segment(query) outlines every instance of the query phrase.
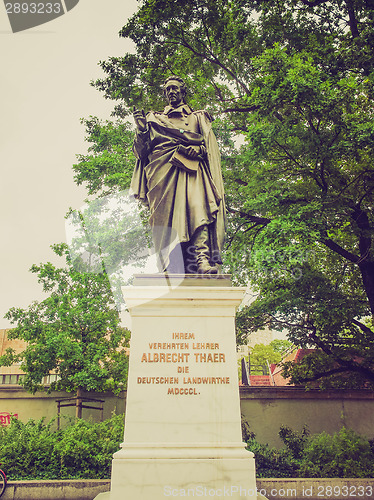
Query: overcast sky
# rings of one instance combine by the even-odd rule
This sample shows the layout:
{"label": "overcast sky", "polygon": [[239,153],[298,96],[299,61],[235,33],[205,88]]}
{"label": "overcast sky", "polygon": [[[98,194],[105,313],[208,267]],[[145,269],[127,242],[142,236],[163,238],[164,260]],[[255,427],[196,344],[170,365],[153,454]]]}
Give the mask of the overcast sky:
{"label": "overcast sky", "polygon": [[42,300],[44,296],[34,274],[27,272],[32,264],[50,261],[63,265],[63,261],[55,256],[50,248],[51,244],[65,241],[64,217],[70,206],[77,209],[81,206],[86,195],[84,188],[78,188],[73,181],[72,165],[76,162],[75,154],[87,152],[87,144],[84,140],[84,128],[80,123],[80,118],[94,115],[107,119],[115,103],[105,100],[100,92],[89,85],[90,81],[104,75],[97,63],[111,56],[119,56],[132,49],[131,43],[118,36],[119,30],[138,7],[137,0],[80,0],[77,6],[61,17],[35,28],[13,34],[6,14],[4,3],[0,4],[0,33],[2,76],[0,80],[1,98],[1,126],[0,143],[2,178],[0,190],[0,214],[1,234],[0,253],[1,275],[0,310],[0,329],[10,327],[9,322],[2,317],[11,306],[27,307],[33,300]]}

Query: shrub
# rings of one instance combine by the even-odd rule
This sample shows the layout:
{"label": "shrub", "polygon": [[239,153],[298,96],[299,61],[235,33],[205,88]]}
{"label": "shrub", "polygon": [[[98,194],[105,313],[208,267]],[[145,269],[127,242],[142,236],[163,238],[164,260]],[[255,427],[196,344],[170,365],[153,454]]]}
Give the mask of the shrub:
{"label": "shrub", "polygon": [[83,420],[79,420],[73,425],[66,428],[55,446],[55,451],[60,461],[61,467],[60,476],[82,478],[94,478],[98,479],[109,478],[113,453],[119,449],[119,445],[123,438],[123,415],[118,415],[101,423],[93,424]]}
{"label": "shrub", "polygon": [[290,453],[292,457],[296,460],[301,459],[310,434],[308,429],[305,424],[301,432],[291,430],[288,426],[281,426],[278,434],[286,446]]}
{"label": "shrub", "polygon": [[331,478],[335,477],[344,478],[367,478],[374,477],[374,452],[368,440],[351,430],[343,427],[339,432],[333,435],[329,435],[324,432],[313,436],[305,447],[299,471],[299,477],[322,477]]}
{"label": "shrub", "polygon": [[330,435],[324,432],[310,436],[306,425],[299,433],[283,425],[278,433],[286,446],[281,449],[271,448],[267,445],[259,444],[254,437],[248,440],[247,449],[253,452],[256,458],[256,469],[258,477],[293,477],[344,478],[369,478],[374,477],[374,444],[364,437],[349,429],[343,428],[337,433]]}
{"label": "shrub", "polygon": [[44,476],[45,472],[52,475],[46,477],[53,477],[58,474],[58,468],[59,464],[54,461],[54,444],[57,438],[57,434],[51,431],[52,422],[48,424],[44,424],[44,419],[37,421],[31,419],[26,424],[13,418],[10,427],[0,428],[0,462],[3,463],[7,475],[12,479],[36,479]]}
{"label": "shrub", "polygon": [[256,461],[256,475],[261,478],[270,477],[276,478],[285,477],[295,477],[295,465],[289,453],[285,450],[279,450],[275,448],[270,448],[266,443],[266,445],[258,443],[254,437],[247,442],[247,449],[254,453]]}
{"label": "shrub", "polygon": [[244,442],[248,442],[250,440],[255,438],[255,435],[253,431],[251,431],[249,423],[248,423],[243,414],[241,414],[241,424],[242,434],[242,438]]}
{"label": "shrub", "polygon": [[[35,479],[90,479],[109,478],[113,453],[118,450],[123,437],[123,415],[117,415],[101,423],[94,423],[81,420],[71,422],[67,427],[59,431],[54,430],[54,421],[47,423],[43,420],[30,420],[26,423],[13,419],[9,427],[0,427],[0,460],[10,480]],[[374,443],[351,430],[344,428],[333,435],[323,433],[310,436],[306,426],[299,432],[284,426],[280,429],[279,434],[285,445],[282,449],[271,448],[266,444],[261,444],[257,442],[247,423],[243,421],[243,431],[247,438],[247,449],[253,452],[256,458],[257,477],[316,477],[367,478],[374,477]]]}
{"label": "shrub", "polygon": [[123,437],[123,415],[117,415],[101,423],[93,423],[82,420],[77,421],[60,431],[53,430],[54,420],[47,424],[42,419],[38,421],[30,420],[26,423],[13,419],[11,425],[5,428],[0,428],[0,462],[4,464],[4,469],[11,480],[34,479],[109,478],[112,458],[113,453],[118,450]]}

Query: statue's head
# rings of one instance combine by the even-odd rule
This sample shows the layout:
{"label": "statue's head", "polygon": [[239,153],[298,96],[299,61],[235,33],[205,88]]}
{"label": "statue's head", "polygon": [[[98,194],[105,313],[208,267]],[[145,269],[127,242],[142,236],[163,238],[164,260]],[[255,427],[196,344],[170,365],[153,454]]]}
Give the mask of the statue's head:
{"label": "statue's head", "polygon": [[173,75],[166,79],[163,86],[164,94],[168,100],[169,104],[173,107],[176,107],[185,102],[185,97],[187,89],[186,90],[186,85],[183,79],[177,76]]}

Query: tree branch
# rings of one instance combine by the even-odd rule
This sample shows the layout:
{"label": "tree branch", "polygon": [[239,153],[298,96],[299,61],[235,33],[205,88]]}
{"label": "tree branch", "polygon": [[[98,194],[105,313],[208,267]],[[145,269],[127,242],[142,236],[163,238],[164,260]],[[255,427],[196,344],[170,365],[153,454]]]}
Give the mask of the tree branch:
{"label": "tree branch", "polygon": [[320,240],[322,243],[331,250],[340,255],[344,258],[353,263],[357,264],[359,261],[359,257],[352,253],[346,250],[332,240],[328,238]]}
{"label": "tree branch", "polygon": [[278,141],[274,140],[275,144],[283,151],[285,152],[287,158],[294,162],[297,166],[301,168],[302,167],[300,163],[292,156],[286,148],[286,147],[281,145]]}
{"label": "tree branch", "polygon": [[281,199],[279,202],[280,205],[290,205],[302,203],[306,203],[309,201],[305,198],[300,198],[298,199]]}
{"label": "tree branch", "polygon": [[227,244],[227,248],[228,250],[231,246],[234,240],[236,235],[239,231],[244,225],[246,223],[243,223],[239,225],[234,232],[234,233],[230,239]]}
{"label": "tree branch", "polygon": [[239,184],[245,186],[249,185],[248,184],[248,182],[244,181],[243,180],[239,178],[235,178],[234,181]]}
{"label": "tree branch", "polygon": [[358,363],[354,361],[355,360],[350,361],[346,359],[343,359],[335,355],[332,351],[322,340],[318,338],[316,334],[310,334],[310,337],[315,343],[324,353],[331,357],[333,361],[341,365],[341,368],[345,367],[346,371],[350,371],[360,373],[370,380],[374,380],[374,373],[373,371],[362,366]]}
{"label": "tree branch", "polygon": [[324,193],[327,193],[328,187],[325,177],[325,160],[324,158],[320,165],[320,177],[322,185],[322,189]]}
{"label": "tree branch", "polygon": [[358,200],[357,205],[359,207],[360,207],[362,202],[365,198],[366,197],[373,192],[374,188],[370,187],[372,188],[368,188],[364,193],[360,199]]}
{"label": "tree branch", "polygon": [[[339,198],[343,192],[347,189],[353,184],[359,180],[364,174],[372,172],[371,171],[366,169],[362,172],[361,172],[352,180],[345,185],[340,191],[337,195],[336,198]],[[359,207],[360,203],[360,201],[358,204]],[[365,195],[366,197],[366,192]]]}
{"label": "tree branch", "polygon": [[224,113],[233,112],[251,112],[256,110],[260,108],[260,106],[248,106],[250,107],[227,108],[221,111]]}
{"label": "tree branch", "polygon": [[186,39],[182,33],[181,44],[195,55],[204,59],[205,59],[213,64],[217,65],[219,67],[233,78],[239,85],[245,93],[246,95],[250,94],[249,90],[243,82],[238,78],[236,74],[221,62],[211,50],[205,45],[206,50],[210,53],[210,57],[206,54],[197,51]]}
{"label": "tree branch", "polygon": [[251,215],[244,212],[240,211],[227,207],[227,211],[234,214],[239,215],[239,216],[248,220],[251,222],[258,224],[266,225],[270,223],[271,221],[272,220],[267,218]]}
{"label": "tree branch", "polygon": [[309,382],[316,381],[322,378],[325,378],[332,375],[339,373],[349,372],[350,371],[348,368],[340,367],[338,368],[329,370],[325,372],[316,374],[313,376],[309,376],[311,377],[299,375],[299,378],[300,382]]}
{"label": "tree branch", "polygon": [[[274,315],[270,313],[267,313],[268,316],[272,319],[274,323],[276,322],[289,328],[296,328],[300,327],[300,324],[296,323],[290,323],[290,322],[285,320],[281,320],[277,317]],[[304,328],[306,327],[302,327],[300,328]],[[270,322],[271,324],[271,319]],[[307,327],[306,329],[308,329]]]}
{"label": "tree branch", "polygon": [[330,0],[310,0],[312,1],[306,0],[301,0],[301,2],[305,5],[310,7],[314,7],[328,2]]}
{"label": "tree branch", "polygon": [[357,22],[355,14],[352,0],[346,0],[346,4],[349,18],[349,24],[351,32],[353,38],[358,38],[359,34]]}
{"label": "tree branch", "polygon": [[374,332],[368,327],[359,321],[354,319],[353,318],[352,323],[359,327],[362,331],[370,336],[374,337]]}

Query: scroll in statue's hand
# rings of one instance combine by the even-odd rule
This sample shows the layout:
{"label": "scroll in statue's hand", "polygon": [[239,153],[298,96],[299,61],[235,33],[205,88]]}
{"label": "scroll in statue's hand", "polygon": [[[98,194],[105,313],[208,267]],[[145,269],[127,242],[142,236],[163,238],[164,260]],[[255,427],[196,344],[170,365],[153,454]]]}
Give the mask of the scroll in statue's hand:
{"label": "scroll in statue's hand", "polygon": [[133,112],[133,116],[137,129],[141,132],[145,132],[147,129],[147,122],[145,113],[143,109],[139,110],[137,110],[134,105]]}

